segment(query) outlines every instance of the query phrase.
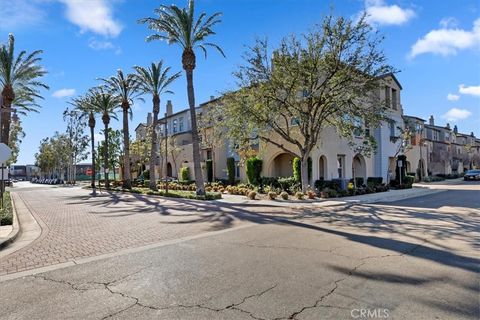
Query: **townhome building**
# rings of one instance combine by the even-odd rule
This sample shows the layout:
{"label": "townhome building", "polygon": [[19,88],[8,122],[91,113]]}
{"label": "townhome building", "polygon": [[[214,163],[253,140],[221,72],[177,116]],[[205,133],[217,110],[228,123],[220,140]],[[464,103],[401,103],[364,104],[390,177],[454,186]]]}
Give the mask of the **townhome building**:
{"label": "townhome building", "polygon": [[[403,109],[401,102],[401,94],[402,86],[393,74],[389,74],[382,77],[382,84],[378,92],[380,100],[387,104],[386,120],[377,128],[365,128],[366,133],[373,136],[377,143],[376,153],[368,157],[353,149],[348,141],[340,137],[332,127],[326,127],[310,156],[312,163],[311,185],[318,179],[343,179],[348,180],[355,177],[360,177],[366,179],[370,177],[382,177],[384,182],[388,182],[395,176],[396,158],[401,152],[401,134],[404,128]],[[189,167],[193,178],[192,140],[189,108],[173,113],[172,102],[168,101],[166,107],[166,116],[160,119],[157,127],[159,158],[157,173],[161,177],[165,175],[176,178],[181,167]],[[218,139],[218,133],[213,133],[217,126],[221,126],[221,119],[211,119],[211,126],[204,126],[199,133],[202,140],[201,156],[202,166],[205,175],[205,162],[212,159],[214,179],[227,179],[226,163],[229,156],[235,159],[236,179],[246,181],[245,169],[240,158],[229,141],[225,137]],[[252,146],[263,161],[262,177],[289,177],[293,175],[293,156],[274,145],[259,141]],[[209,108],[214,108],[221,102],[221,98],[212,98],[208,101],[201,104],[196,108],[197,118],[201,120],[204,115],[208,113]],[[137,139],[141,139],[146,136],[145,128],[151,124],[151,118],[149,114],[146,124],[141,124],[136,128]],[[365,137],[359,134],[354,138],[359,145]],[[294,118],[291,124],[295,124]]]}

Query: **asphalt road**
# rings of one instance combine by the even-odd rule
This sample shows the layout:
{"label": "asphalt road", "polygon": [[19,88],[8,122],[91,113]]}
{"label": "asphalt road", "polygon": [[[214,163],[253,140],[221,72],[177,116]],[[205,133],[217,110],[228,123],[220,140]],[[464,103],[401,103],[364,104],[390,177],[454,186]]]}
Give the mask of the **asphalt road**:
{"label": "asphalt road", "polygon": [[[273,215],[243,206],[242,211],[225,208],[221,211],[237,220],[243,214],[242,224],[230,224],[216,232],[196,233],[190,237],[158,242],[122,254],[40,274],[36,274],[0,283],[1,319],[290,319],[479,319],[479,273],[480,219],[479,198],[480,184],[462,183],[438,194],[385,204],[305,209],[302,216],[293,218],[283,215]],[[187,229],[210,220],[191,217],[179,223]]]}

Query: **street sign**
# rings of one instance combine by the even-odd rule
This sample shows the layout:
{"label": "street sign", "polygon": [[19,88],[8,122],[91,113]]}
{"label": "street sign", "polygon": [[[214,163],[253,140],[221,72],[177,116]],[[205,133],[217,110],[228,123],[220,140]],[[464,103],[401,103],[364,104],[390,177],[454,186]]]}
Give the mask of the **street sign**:
{"label": "street sign", "polygon": [[4,163],[8,161],[10,159],[11,155],[11,148],[6,145],[5,143],[0,143],[0,163]]}

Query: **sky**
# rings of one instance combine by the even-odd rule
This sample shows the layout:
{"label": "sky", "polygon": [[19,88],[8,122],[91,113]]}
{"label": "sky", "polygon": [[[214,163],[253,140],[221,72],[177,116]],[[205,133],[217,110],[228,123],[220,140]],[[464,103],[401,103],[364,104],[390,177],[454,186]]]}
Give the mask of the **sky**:
{"label": "sky", "polygon": [[[220,45],[226,53],[226,59],[212,49],[206,59],[198,51],[194,79],[197,105],[236,87],[232,74],[243,61],[242,56],[247,46],[253,44],[256,37],[267,37],[273,46],[284,36],[305,32],[333,10],[334,15],[356,19],[363,11],[367,11],[369,24],[386,37],[382,46],[390,64],[399,70],[397,77],[403,87],[401,99],[405,114],[420,117],[426,120],[433,114],[437,125],[457,125],[460,132],[471,133],[480,136],[480,6],[478,0],[348,0],[337,1],[305,0],[196,0],[196,11],[211,14],[218,11],[223,13],[222,22],[215,27],[216,35],[209,40]],[[70,99],[99,84],[98,78],[114,75],[118,68],[130,73],[134,65],[146,66],[161,59],[176,72],[182,70],[180,48],[160,41],[146,43],[145,38],[151,33],[146,26],[136,22],[140,18],[154,16],[153,10],[161,4],[186,5],[186,0],[54,0],[1,0],[0,5],[0,43],[7,43],[9,32],[15,35],[16,52],[43,49],[42,64],[49,74],[42,80],[50,86],[50,90],[42,92],[41,111],[21,118],[25,134],[17,164],[33,164],[40,140],[66,128],[61,115]],[[171,87],[174,94],[161,96],[161,113],[165,112],[166,100],[172,100],[175,112],[187,108],[186,80],[183,74]],[[133,107],[133,119],[130,123],[131,133],[134,137],[134,128],[145,119],[152,106],[147,96],[146,102],[136,102]],[[121,123],[113,120],[113,128],[121,128]]]}

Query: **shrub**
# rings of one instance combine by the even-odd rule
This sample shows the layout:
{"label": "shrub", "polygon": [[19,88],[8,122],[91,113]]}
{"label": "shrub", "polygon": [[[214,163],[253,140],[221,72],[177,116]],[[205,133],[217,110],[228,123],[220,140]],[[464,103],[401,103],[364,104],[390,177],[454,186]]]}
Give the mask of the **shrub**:
{"label": "shrub", "polygon": [[325,182],[324,178],[320,178],[320,179],[315,181],[314,184],[314,188],[318,191],[322,191],[326,186],[325,187]]}
{"label": "shrub", "polygon": [[261,180],[261,186],[266,187],[264,186],[269,186],[275,188],[279,188],[281,187],[279,181],[280,178],[274,177],[262,177]]}
{"label": "shrub", "polygon": [[375,188],[373,187],[375,187],[382,184],[383,180],[383,177],[368,177],[367,180],[367,186]]}
{"label": "shrub", "polygon": [[248,196],[249,199],[253,200],[257,199],[256,198],[257,193],[254,191],[249,191],[247,196]]}
{"label": "shrub", "polygon": [[355,185],[358,189],[358,187],[362,187],[364,184],[364,178],[362,177],[356,177],[355,179],[351,179],[350,181],[352,184],[355,180]]}
{"label": "shrub", "polygon": [[304,198],[304,193],[302,192],[297,192],[296,191],[295,196],[298,200],[303,200]]}
{"label": "shrub", "polygon": [[246,172],[249,182],[253,185],[257,186],[260,184],[262,165],[263,161],[255,156],[248,159],[247,158],[246,165]]}
{"label": "shrub", "polygon": [[185,182],[188,181],[190,181],[190,171],[189,167],[182,167],[180,170],[180,179]]}
{"label": "shrub", "polygon": [[300,183],[301,181],[301,162],[300,158],[296,157],[293,160],[292,164],[293,168],[293,176],[296,182]]}
{"label": "shrub", "polygon": [[275,192],[270,191],[269,193],[268,191],[268,198],[271,200],[275,200],[277,196],[277,193]]}
{"label": "shrub", "polygon": [[308,199],[314,199],[316,195],[314,191],[310,190],[309,191],[308,189],[307,194]]}
{"label": "shrub", "polygon": [[209,160],[206,160],[206,166],[207,176],[207,180],[208,182],[212,182],[213,180],[213,161],[211,159],[207,159]]}
{"label": "shrub", "polygon": [[150,179],[150,171],[151,170],[147,169],[143,171],[141,175],[142,175],[143,179]]}
{"label": "shrub", "polygon": [[144,187],[147,187],[148,189],[150,181],[151,180],[144,180],[144,184],[143,182]]}
{"label": "shrub", "polygon": [[407,175],[404,179],[405,179],[404,184],[407,185],[408,189],[409,187],[410,189],[415,181],[415,176],[411,176]]}
{"label": "shrub", "polygon": [[284,191],[280,193],[280,197],[284,200],[288,200],[289,196],[287,192]]}
{"label": "shrub", "polygon": [[235,159],[232,157],[228,157],[227,160],[227,168],[228,184],[232,185],[235,184]]}
{"label": "shrub", "polygon": [[3,201],[4,205],[3,209],[0,209],[0,226],[3,225],[12,225],[13,221],[13,209],[11,204],[10,193],[11,192],[4,192],[3,197]]}
{"label": "shrub", "polygon": [[300,183],[297,181],[296,181],[294,177],[291,177],[287,178],[279,178],[278,181],[280,187],[283,191],[287,191],[292,193],[300,188]]}

